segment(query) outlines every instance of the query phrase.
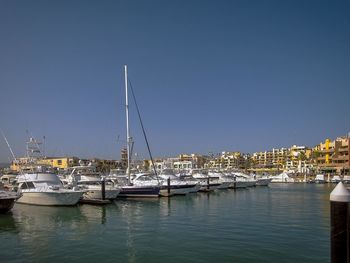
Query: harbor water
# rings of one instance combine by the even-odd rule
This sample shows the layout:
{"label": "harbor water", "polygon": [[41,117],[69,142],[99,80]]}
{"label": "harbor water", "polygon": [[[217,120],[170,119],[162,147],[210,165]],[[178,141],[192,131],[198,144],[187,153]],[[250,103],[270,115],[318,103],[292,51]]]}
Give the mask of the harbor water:
{"label": "harbor water", "polygon": [[212,193],[200,193],[183,196],[150,200],[118,200],[107,206],[82,205],[71,207],[44,207],[16,204],[10,214],[0,215],[0,238],[1,262],[173,262],[319,262],[330,262],[330,240],[329,195],[335,185],[299,184],[272,184],[268,187],[257,187],[239,190],[218,190]]}

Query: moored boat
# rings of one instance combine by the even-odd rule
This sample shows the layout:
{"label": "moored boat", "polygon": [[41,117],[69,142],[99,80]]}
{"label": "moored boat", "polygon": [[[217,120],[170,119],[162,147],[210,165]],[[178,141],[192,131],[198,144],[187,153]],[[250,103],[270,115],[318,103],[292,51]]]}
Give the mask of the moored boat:
{"label": "moored boat", "polygon": [[29,172],[25,172],[19,175],[17,181],[19,190],[22,195],[17,202],[19,203],[36,205],[53,206],[67,206],[76,205],[82,196],[84,191],[73,190],[64,188],[62,183],[59,178],[55,173],[47,171],[42,170],[44,167],[38,166],[35,171]]}
{"label": "moored boat", "polygon": [[13,192],[9,191],[1,190],[1,186],[0,189],[0,213],[5,213],[11,210],[13,207],[15,203],[21,195],[21,194],[17,192]]}
{"label": "moored boat", "polygon": [[84,191],[83,198],[86,199],[107,199],[112,200],[116,199],[121,189],[115,185],[113,181],[105,178],[101,173],[97,171],[95,166],[89,165],[82,165],[80,166],[76,166],[71,168],[69,175],[66,175],[65,179],[68,185],[75,187],[80,190]]}
{"label": "moored boat", "polygon": [[317,174],[314,180],[315,182],[315,183],[319,184],[323,184],[326,183],[325,177],[324,174]]}
{"label": "moored boat", "polygon": [[194,179],[191,180],[183,178],[176,176],[175,175],[172,169],[164,169],[159,175],[160,179],[162,179],[162,181],[160,191],[160,195],[162,196],[181,195],[185,195],[197,191],[199,182],[194,180]]}
{"label": "moored boat", "polygon": [[271,176],[271,183],[293,183],[295,182],[294,178],[291,178],[288,173],[284,172],[281,173],[277,175]]}

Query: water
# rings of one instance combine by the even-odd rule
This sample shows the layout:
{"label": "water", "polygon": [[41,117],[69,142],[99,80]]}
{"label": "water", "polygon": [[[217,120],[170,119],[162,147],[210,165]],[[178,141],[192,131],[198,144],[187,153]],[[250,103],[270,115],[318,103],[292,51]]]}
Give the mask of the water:
{"label": "water", "polygon": [[329,195],[334,186],[329,185],[295,184],[273,184],[269,187],[259,187],[243,190],[223,190],[208,194],[200,193],[184,197],[161,198],[154,200],[141,200],[119,201],[107,206],[82,205],[74,207],[42,207],[16,204],[11,214],[0,215],[0,240],[1,262],[97,262],[260,262],[330,262],[329,219]]}

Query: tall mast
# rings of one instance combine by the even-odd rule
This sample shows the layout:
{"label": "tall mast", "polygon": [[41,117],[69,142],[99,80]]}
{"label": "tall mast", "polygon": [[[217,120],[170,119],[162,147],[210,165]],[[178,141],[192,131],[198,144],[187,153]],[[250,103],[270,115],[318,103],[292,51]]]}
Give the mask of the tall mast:
{"label": "tall mast", "polygon": [[127,65],[124,65],[125,75],[125,90],[126,108],[126,122],[127,140],[127,170],[128,180],[128,184],[130,184],[130,169],[131,157],[130,155],[131,139],[129,131],[129,114],[128,95],[128,86],[127,69]]}

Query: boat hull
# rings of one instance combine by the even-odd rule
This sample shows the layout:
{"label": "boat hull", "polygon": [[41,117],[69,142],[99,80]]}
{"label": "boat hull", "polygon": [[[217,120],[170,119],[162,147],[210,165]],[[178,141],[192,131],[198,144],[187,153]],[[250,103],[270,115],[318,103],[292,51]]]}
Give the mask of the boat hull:
{"label": "boat hull", "polygon": [[223,182],[219,185],[217,189],[222,189],[220,190],[228,189],[230,187],[231,183],[232,182],[226,181]]}
{"label": "boat hull", "polygon": [[213,191],[217,189],[218,189],[221,184],[222,183],[210,183],[209,186],[206,182],[205,184],[201,184],[201,189],[200,187],[199,192],[206,192]]}
{"label": "boat hull", "polygon": [[27,192],[22,192],[22,197],[19,198],[17,202],[19,203],[26,204],[46,206],[69,206],[76,205],[79,201],[81,198],[83,194],[83,192],[75,191],[55,191],[39,192],[29,191]]}
{"label": "boat hull", "polygon": [[268,186],[272,179],[268,178],[264,179],[266,178],[261,178],[257,180],[256,185],[257,186]]}
{"label": "boat hull", "polygon": [[122,187],[120,192],[117,197],[118,198],[155,198],[159,197],[160,189],[159,187],[152,186],[146,187],[148,186],[124,186],[126,187]]}
{"label": "boat hull", "polygon": [[13,207],[16,200],[16,198],[1,198],[0,201],[0,213],[5,213],[11,210]]}
{"label": "boat hull", "polygon": [[[185,195],[190,193],[196,191],[197,187],[197,184],[185,185],[185,184],[183,185],[170,185],[170,187],[166,186],[162,186],[160,190],[160,196],[164,196],[179,195]],[[169,191],[168,189],[169,187]]]}
{"label": "boat hull", "polygon": [[16,192],[0,191],[0,213],[5,213],[12,209],[16,201],[21,195],[20,195]]}

